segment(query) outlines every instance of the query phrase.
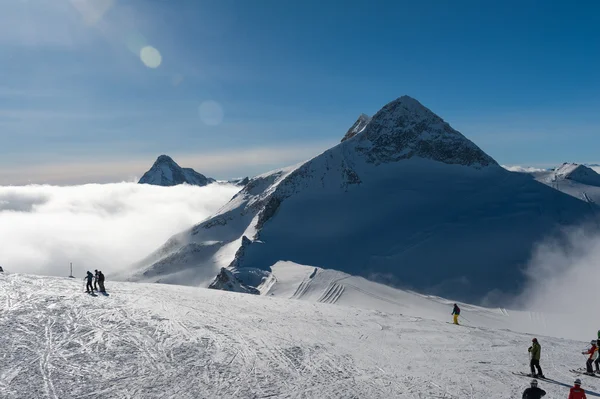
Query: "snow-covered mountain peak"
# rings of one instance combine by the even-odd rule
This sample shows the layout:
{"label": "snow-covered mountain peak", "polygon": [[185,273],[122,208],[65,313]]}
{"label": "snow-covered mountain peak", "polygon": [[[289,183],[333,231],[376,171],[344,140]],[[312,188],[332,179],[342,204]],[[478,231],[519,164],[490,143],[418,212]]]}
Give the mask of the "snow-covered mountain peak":
{"label": "snow-covered mountain peak", "polygon": [[555,169],[550,177],[552,182],[564,180],[571,180],[580,183],[593,186],[600,186],[600,175],[592,169],[584,165],[573,163],[563,163],[562,165]]}
{"label": "snow-covered mountain peak", "polygon": [[438,116],[416,100],[408,96],[402,96],[386,105],[374,115],[361,133],[356,135],[357,145],[357,150],[367,156],[368,161],[376,164],[394,162],[415,157],[428,159],[449,164],[458,164],[480,168],[493,165],[498,166],[495,160]]}
{"label": "snow-covered mountain peak", "polygon": [[154,163],[150,170],[145,173],[140,180],[138,184],[147,184],[165,186],[173,186],[181,184],[186,184],[202,186],[215,182],[215,180],[207,177],[197,172],[190,168],[181,168],[169,155],[160,155]]}

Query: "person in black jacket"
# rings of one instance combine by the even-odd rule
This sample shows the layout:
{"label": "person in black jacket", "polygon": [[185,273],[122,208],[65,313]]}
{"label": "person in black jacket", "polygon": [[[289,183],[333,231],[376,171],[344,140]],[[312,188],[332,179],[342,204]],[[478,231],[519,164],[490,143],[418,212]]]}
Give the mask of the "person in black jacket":
{"label": "person in black jacket", "polygon": [[539,399],[546,395],[545,391],[538,387],[538,382],[535,378],[531,382],[531,386],[524,391],[523,394],[522,399]]}
{"label": "person in black jacket", "polygon": [[460,314],[460,309],[456,303],[455,302],[452,313],[453,317],[453,323],[457,325],[459,324],[458,322],[458,318]]}
{"label": "person in black jacket", "polygon": [[93,287],[92,283],[94,276],[90,271],[87,271],[87,274],[85,278],[84,276],[84,280],[87,280],[86,288],[86,292],[88,293],[92,293],[93,295]]}
{"label": "person in black jacket", "polygon": [[105,278],[104,274],[100,271],[98,271],[97,274],[98,277],[97,278],[98,284],[100,288],[100,292],[105,293],[105,288],[104,284]]}

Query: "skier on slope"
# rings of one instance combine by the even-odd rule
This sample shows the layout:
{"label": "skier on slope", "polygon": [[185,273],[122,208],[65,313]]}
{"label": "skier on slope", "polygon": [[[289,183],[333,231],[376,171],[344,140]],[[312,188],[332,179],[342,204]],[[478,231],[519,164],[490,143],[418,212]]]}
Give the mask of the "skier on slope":
{"label": "skier on slope", "polygon": [[539,399],[546,395],[546,393],[543,389],[539,388],[538,387],[538,382],[535,378],[531,382],[531,386],[524,391],[522,397],[522,399]]}
{"label": "skier on slope", "polygon": [[570,393],[568,399],[587,399],[585,392],[581,387],[581,381],[578,377],[574,382],[574,386],[570,389]]}
{"label": "skier on slope", "polygon": [[[530,377],[545,378],[542,371],[539,361],[541,356],[541,346],[536,338],[532,338],[532,345],[528,349],[528,351],[531,355],[530,366],[531,372]],[[535,375],[535,368],[537,368],[538,373]]]}
{"label": "skier on slope", "polygon": [[456,303],[455,302],[452,313],[453,317],[453,320],[454,324],[458,325],[458,318],[460,314],[460,309]]}
{"label": "skier on slope", "polygon": [[[594,374],[593,370],[592,365],[594,362],[598,357],[598,352],[597,341],[593,340],[590,342],[591,346],[588,350],[582,352],[582,354],[586,355],[590,355],[589,356],[586,363],[587,374],[593,375]],[[597,372],[600,372],[600,370],[598,370],[598,364],[596,361],[596,366]]]}
{"label": "skier on slope", "polygon": [[98,284],[100,288],[100,292],[105,293],[105,288],[104,284],[105,278],[104,274],[100,271],[99,272],[98,270],[97,275]]}
{"label": "skier on slope", "polygon": [[88,293],[92,293],[93,295],[93,288],[92,283],[94,276],[90,271],[87,271],[87,274],[85,278],[84,276],[84,280],[88,279],[87,280],[86,291]]}

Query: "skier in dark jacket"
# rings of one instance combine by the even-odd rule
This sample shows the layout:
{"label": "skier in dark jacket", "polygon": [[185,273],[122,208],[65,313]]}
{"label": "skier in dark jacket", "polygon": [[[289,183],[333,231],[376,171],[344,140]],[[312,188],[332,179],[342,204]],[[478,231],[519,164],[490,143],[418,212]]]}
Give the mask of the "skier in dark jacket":
{"label": "skier in dark jacket", "polygon": [[534,379],[534,380],[531,381],[531,386],[528,388],[523,392],[522,399],[539,399],[546,395],[546,392],[542,389],[538,387],[538,381]]}
{"label": "skier in dark jacket", "polygon": [[453,317],[453,320],[454,324],[458,325],[458,318],[460,314],[460,309],[456,303],[455,302],[452,313]]}
{"label": "skier in dark jacket", "polygon": [[[539,378],[545,378],[542,371],[539,361],[541,356],[541,347],[538,342],[537,338],[532,338],[532,346],[529,347],[528,350],[531,355],[530,367],[531,371],[531,376]],[[538,374],[536,376],[535,372],[535,368],[537,368]]]}
{"label": "skier in dark jacket", "polygon": [[104,274],[100,271],[98,271],[97,276],[98,284],[100,288],[100,292],[105,293],[105,288],[104,284],[105,278]]}
{"label": "skier in dark jacket", "polygon": [[89,293],[93,293],[93,289],[92,282],[94,278],[94,275],[89,271],[87,271],[87,274],[85,278],[83,279],[86,280],[87,278],[86,292]]}

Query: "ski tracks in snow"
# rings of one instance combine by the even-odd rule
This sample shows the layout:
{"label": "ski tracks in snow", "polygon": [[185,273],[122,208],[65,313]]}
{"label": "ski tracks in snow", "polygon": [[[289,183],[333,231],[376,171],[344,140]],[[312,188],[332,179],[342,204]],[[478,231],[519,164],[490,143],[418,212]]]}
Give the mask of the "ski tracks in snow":
{"label": "ski tracks in snow", "polygon": [[[0,331],[4,332],[0,345],[0,397],[8,399],[35,398],[65,399],[76,398],[322,398],[501,398],[519,396],[525,382],[508,371],[527,368],[526,348],[529,338],[511,332],[479,328],[460,328],[431,320],[322,303],[313,303],[175,286],[121,283],[109,284],[110,296],[93,297],[81,292],[82,282],[65,279],[10,275],[0,277]],[[344,289],[337,281],[323,293],[323,302],[334,302]],[[553,373],[570,365],[565,350],[560,364],[547,362]],[[563,386],[546,387],[560,397]],[[558,339],[552,344],[560,348],[567,346]]]}

